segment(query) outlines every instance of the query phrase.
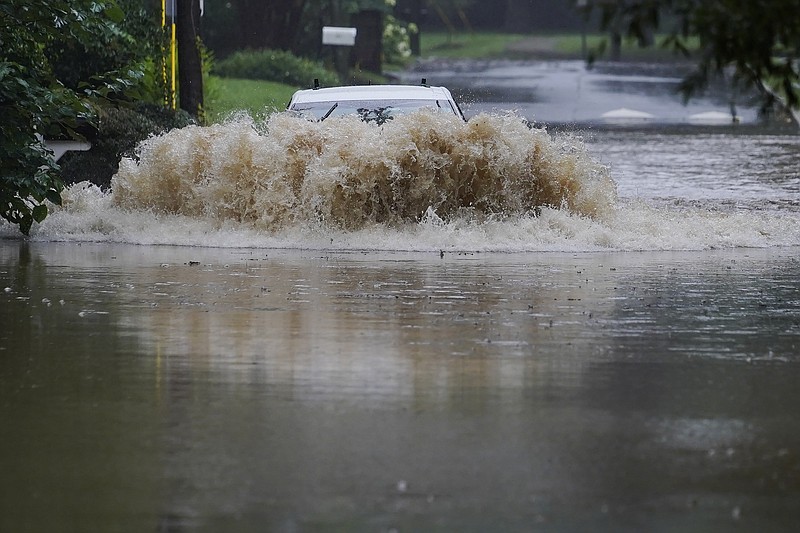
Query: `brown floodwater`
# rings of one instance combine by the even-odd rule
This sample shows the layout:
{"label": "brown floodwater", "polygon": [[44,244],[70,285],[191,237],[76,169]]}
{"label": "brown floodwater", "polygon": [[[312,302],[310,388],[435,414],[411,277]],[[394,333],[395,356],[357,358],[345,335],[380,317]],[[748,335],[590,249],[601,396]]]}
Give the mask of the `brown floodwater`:
{"label": "brown floodwater", "polygon": [[[665,125],[570,128],[560,133],[530,127],[520,116],[477,113],[467,124],[425,114],[374,127],[346,117],[314,123],[276,114],[262,123],[241,117],[208,128],[190,127],[149,139],[122,163],[109,191],[84,183],[72,185],[28,239],[0,220],[0,532],[497,531],[591,532],[800,531],[800,247],[800,135],[751,123],[696,126],[678,117],[678,109],[658,95],[652,114]],[[598,94],[598,85],[612,87],[611,99],[581,97],[600,113],[608,106],[646,109],[620,88],[618,76],[575,78],[583,96]],[[550,101],[539,83],[534,103],[560,115],[576,102],[558,83]],[[624,87],[670,84],[659,76],[638,76]]]}
{"label": "brown floodwater", "polygon": [[0,531],[790,531],[800,528],[800,265],[795,247],[696,251],[497,253],[247,249],[11,240],[0,240]]}

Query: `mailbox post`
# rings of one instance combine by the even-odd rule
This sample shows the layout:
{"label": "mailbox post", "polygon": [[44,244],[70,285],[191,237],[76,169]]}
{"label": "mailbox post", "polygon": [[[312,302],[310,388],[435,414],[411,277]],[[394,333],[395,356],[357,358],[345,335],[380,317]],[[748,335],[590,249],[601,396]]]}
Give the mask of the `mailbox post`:
{"label": "mailbox post", "polygon": [[347,59],[343,54],[343,48],[352,48],[355,44],[357,32],[356,28],[350,27],[324,26],[322,29],[322,44],[328,46],[333,46],[334,64],[342,82],[346,79],[348,72],[348,63]]}

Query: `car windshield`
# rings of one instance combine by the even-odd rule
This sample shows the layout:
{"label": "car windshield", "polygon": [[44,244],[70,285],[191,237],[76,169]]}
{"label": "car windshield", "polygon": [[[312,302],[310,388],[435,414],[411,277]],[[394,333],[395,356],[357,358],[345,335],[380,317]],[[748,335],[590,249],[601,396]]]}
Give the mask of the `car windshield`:
{"label": "car windshield", "polygon": [[379,100],[349,100],[297,103],[292,106],[292,110],[317,120],[324,120],[330,116],[357,115],[366,122],[374,122],[380,125],[392,119],[396,116],[426,108],[451,113],[456,113],[448,101],[413,99],[401,99],[395,100],[381,99]]}

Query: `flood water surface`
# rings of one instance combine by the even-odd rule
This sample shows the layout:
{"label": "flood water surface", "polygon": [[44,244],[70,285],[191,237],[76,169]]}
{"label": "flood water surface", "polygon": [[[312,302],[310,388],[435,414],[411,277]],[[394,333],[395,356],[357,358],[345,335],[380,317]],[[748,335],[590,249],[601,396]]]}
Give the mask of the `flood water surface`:
{"label": "flood water surface", "polygon": [[136,159],[125,160],[110,192],[82,183],[65,192],[65,202],[24,240],[9,225],[0,225],[0,531],[788,531],[800,528],[800,345],[798,136],[724,128],[710,131],[596,130],[559,134],[529,128],[518,117],[486,115],[467,125],[437,124],[432,116],[384,130],[347,120],[313,125],[281,116],[265,127],[241,120],[207,129],[192,128],[149,140]]}
{"label": "flood water surface", "polygon": [[466,116],[493,110],[513,109],[533,122],[553,124],[610,124],[629,123],[670,125],[731,124],[734,119],[741,124],[754,124],[762,121],[758,96],[755,91],[732,86],[731,80],[712,80],[706,90],[696,92],[691,100],[685,101],[679,90],[681,83],[692,71],[692,65],[678,62],[649,63],[635,62],[595,62],[591,67],[581,60],[548,61],[514,60],[456,61],[436,59],[420,62],[414,70],[398,73],[399,78],[408,83],[418,83],[421,77],[449,86],[460,99]]}
{"label": "flood water surface", "polygon": [[800,266],[793,251],[773,250],[615,254],[433,254],[308,252],[3,242],[0,248],[0,314],[0,405],[5,435],[0,444],[3,530],[203,531],[232,530],[545,530],[787,530],[797,526],[800,497],[800,421],[796,414],[800,373],[800,300],[796,284]]}

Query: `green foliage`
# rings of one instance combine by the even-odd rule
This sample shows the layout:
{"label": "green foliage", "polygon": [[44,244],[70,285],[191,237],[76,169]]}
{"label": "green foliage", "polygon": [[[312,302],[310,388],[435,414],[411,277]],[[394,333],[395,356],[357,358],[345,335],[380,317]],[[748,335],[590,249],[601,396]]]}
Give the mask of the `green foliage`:
{"label": "green foliage", "polygon": [[108,17],[117,17],[117,11],[101,2],[81,2],[33,0],[10,0],[0,4],[0,216],[17,225],[23,233],[28,234],[34,221],[42,221],[47,214],[46,200],[58,204],[63,186],[58,173],[58,166],[41,141],[42,137],[65,131],[73,135],[79,119],[93,117],[90,108],[78,95],[68,89],[54,76],[45,52],[50,44],[59,41],[67,43],[93,38],[104,29]]}
{"label": "green foliage", "polygon": [[[113,99],[136,94],[135,89],[145,78],[142,58],[135,53],[138,43],[120,26],[125,14],[114,0],[5,0],[0,5],[0,215],[27,234],[35,221],[40,222],[47,214],[46,201],[58,204],[63,186],[58,166],[41,141],[50,136],[81,137],[75,130],[80,122],[94,123],[96,117],[91,102],[98,97]],[[80,55],[81,51],[92,52],[102,60],[70,77],[60,70],[59,61],[72,53]],[[87,65],[91,62],[87,56],[78,59]],[[65,84],[58,75],[68,78]]]}
{"label": "green foliage", "polygon": [[[734,73],[733,81],[765,90],[766,104],[771,103],[777,93],[791,108],[800,106],[800,21],[800,0],[717,0],[713,2],[698,0],[633,0],[626,2],[610,2],[599,4],[603,28],[614,28],[630,38],[645,42],[649,33],[657,27],[669,33],[664,45],[677,53],[693,59],[697,66],[695,72],[684,80],[681,89],[687,99],[706,85],[710,78],[731,69]],[[692,39],[699,39],[699,47],[693,50]]]}
{"label": "green foliage", "polygon": [[106,24],[99,25],[93,37],[89,39],[72,39],[68,40],[56,39],[46,44],[45,52],[52,66],[54,75],[67,87],[74,90],[80,89],[82,84],[98,74],[117,70],[122,66],[139,64],[144,58],[158,55],[161,33],[160,23],[155,12],[150,12],[143,7],[140,0],[115,0],[118,4],[113,11],[119,15],[121,5],[125,11],[124,18],[107,19]]}
{"label": "green foliage", "polygon": [[215,74],[223,77],[271,81],[298,86],[309,86],[315,79],[319,79],[322,85],[337,85],[339,81],[338,76],[334,73],[325,69],[321,63],[298,57],[289,52],[276,50],[265,50],[251,51],[238,51],[225,59],[218,62],[214,68]]}
{"label": "green foliage", "polygon": [[479,59],[506,56],[508,46],[524,39],[525,35],[504,33],[484,32],[457,33],[441,32],[426,32],[421,35],[422,57],[468,58],[473,59]]}
{"label": "green foliage", "polygon": [[415,24],[409,24],[399,20],[391,15],[384,16],[383,46],[384,60],[387,64],[394,65],[403,65],[407,63],[411,57],[410,34],[415,33],[419,31]]}
{"label": "green foliage", "polygon": [[130,107],[107,105],[101,106],[98,110],[98,134],[93,140],[92,150],[85,152],[72,152],[65,154],[61,161],[63,179],[67,184],[82,181],[89,181],[103,187],[107,187],[118,168],[121,156],[133,156],[136,147],[139,143],[152,135],[156,135],[175,128],[184,127],[193,123],[192,118],[184,110],[174,110],[158,105],[146,103],[140,103]]}
{"label": "green foliage", "polygon": [[58,175],[58,167],[37,136],[37,132],[50,132],[53,124],[77,125],[74,120],[81,112],[89,111],[68,91],[55,86],[45,87],[27,79],[20,65],[8,62],[0,62],[0,216],[17,225],[24,234],[28,233],[34,221],[40,222],[47,214],[46,200],[60,205],[60,192],[63,187]]}

